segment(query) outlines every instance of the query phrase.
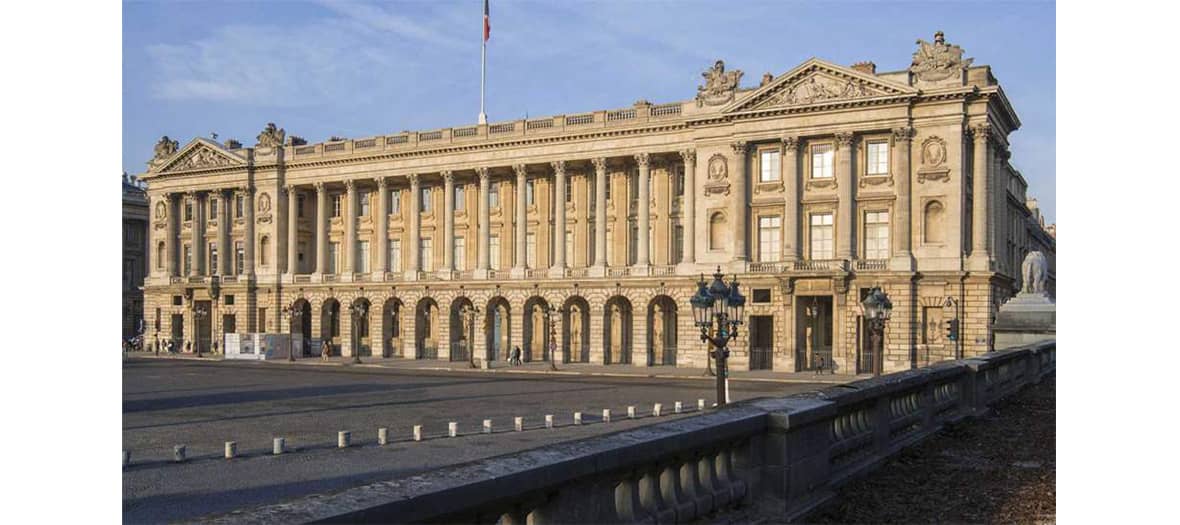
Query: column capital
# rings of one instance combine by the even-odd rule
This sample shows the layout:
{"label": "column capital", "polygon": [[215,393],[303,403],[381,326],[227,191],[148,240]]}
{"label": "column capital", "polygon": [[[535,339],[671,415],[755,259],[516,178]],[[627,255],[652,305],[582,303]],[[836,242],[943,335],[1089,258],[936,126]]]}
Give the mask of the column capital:
{"label": "column capital", "polygon": [[782,143],[786,153],[796,154],[798,150],[802,143],[799,137],[787,135],[781,138]]}
{"label": "column capital", "polygon": [[852,144],[855,137],[854,133],[850,132],[837,132],[834,136],[837,149],[851,147]]}
{"label": "column capital", "polygon": [[595,168],[596,172],[602,173],[606,171],[607,163],[605,157],[597,157],[591,159],[591,163]]}
{"label": "column capital", "polygon": [[695,162],[696,158],[696,153],[695,149],[687,148],[679,151],[680,156],[681,156],[683,161],[687,163],[690,162]]}
{"label": "column capital", "polygon": [[475,171],[481,182],[485,181],[489,178],[490,174],[489,168],[485,167],[476,167]]}
{"label": "column capital", "polygon": [[551,166],[555,173],[563,174],[564,176],[565,170],[565,161],[561,160],[551,162]]}
{"label": "column capital", "polygon": [[976,142],[982,142],[987,140],[990,138],[992,130],[990,123],[984,122],[973,124],[970,128],[970,131]]}
{"label": "column capital", "polygon": [[649,165],[650,157],[649,153],[643,152],[634,155],[635,160],[638,166],[642,168],[647,168]]}
{"label": "column capital", "polygon": [[419,186],[420,182],[420,177],[418,173],[414,173],[407,176],[410,182],[411,186],[415,187]]}
{"label": "column capital", "polygon": [[283,191],[285,195],[294,195],[296,191],[296,188],[294,184],[287,184],[282,187],[282,191]]}
{"label": "column capital", "polygon": [[895,142],[901,142],[906,143],[911,142],[915,135],[915,129],[909,126],[905,126],[892,129],[892,135]]}
{"label": "column capital", "polygon": [[388,188],[389,183],[387,177],[377,177],[376,182],[378,189],[383,191]]}
{"label": "column capital", "polygon": [[749,145],[747,141],[736,141],[730,144],[735,156],[745,155],[748,149]]}
{"label": "column capital", "polygon": [[518,179],[524,179],[527,175],[527,166],[524,164],[517,164],[513,165],[513,169]]}
{"label": "column capital", "polygon": [[354,179],[348,179],[343,182],[346,190],[350,193],[354,191],[356,187],[356,183]]}
{"label": "column capital", "polygon": [[445,184],[453,184],[454,180],[453,171],[451,170],[444,170],[440,172]]}
{"label": "column capital", "polygon": [[314,188],[316,189],[317,193],[325,193],[326,191],[326,187],[325,183],[321,181],[318,181],[313,183]]}

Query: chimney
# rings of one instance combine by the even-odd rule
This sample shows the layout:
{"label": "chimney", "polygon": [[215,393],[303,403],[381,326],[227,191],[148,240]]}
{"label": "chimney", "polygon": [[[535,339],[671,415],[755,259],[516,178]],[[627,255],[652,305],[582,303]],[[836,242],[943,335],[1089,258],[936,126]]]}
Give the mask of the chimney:
{"label": "chimney", "polygon": [[872,75],[875,75],[876,66],[874,62],[868,61],[864,61],[855,63],[851,66],[854,70]]}

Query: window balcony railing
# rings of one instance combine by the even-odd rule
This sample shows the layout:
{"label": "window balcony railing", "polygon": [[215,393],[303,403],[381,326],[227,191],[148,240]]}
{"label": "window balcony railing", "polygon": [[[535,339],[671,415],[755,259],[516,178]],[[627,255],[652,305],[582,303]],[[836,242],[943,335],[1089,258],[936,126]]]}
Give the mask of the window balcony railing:
{"label": "window balcony railing", "polygon": [[525,271],[525,278],[530,279],[547,278],[547,269],[541,268],[527,268]]}
{"label": "window balcony railing", "polygon": [[855,269],[859,271],[879,271],[887,269],[888,259],[867,259],[863,260],[859,259],[855,261]]}
{"label": "window balcony railing", "polygon": [[567,268],[565,273],[566,277],[575,278],[584,278],[588,277],[589,273],[589,269],[584,267],[579,268]]}
{"label": "window balcony railing", "polygon": [[220,277],[220,282],[224,284],[231,283],[238,283],[238,275],[224,275]]}
{"label": "window balcony railing", "polygon": [[784,264],[777,262],[752,262],[749,266],[749,272],[754,273],[781,273],[784,269]]}
{"label": "window balcony railing", "polygon": [[651,267],[650,272],[650,276],[667,276],[674,275],[675,271],[675,265],[656,265]]}
{"label": "window balcony railing", "polygon": [[403,273],[399,271],[394,271],[390,272],[385,272],[384,276],[384,280],[388,282],[392,282],[401,281],[403,277]]}
{"label": "window balcony railing", "polygon": [[827,259],[825,260],[803,260],[794,262],[794,270],[799,271],[831,271],[846,270],[846,265],[844,259]]}

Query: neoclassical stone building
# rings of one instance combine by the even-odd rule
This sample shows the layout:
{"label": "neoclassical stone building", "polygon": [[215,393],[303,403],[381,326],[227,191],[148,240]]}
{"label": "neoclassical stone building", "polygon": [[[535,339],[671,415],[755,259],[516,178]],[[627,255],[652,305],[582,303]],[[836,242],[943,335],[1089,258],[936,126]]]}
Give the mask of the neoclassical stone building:
{"label": "neoclassical stone building", "polygon": [[124,173],[122,179],[122,205],[121,209],[122,225],[122,282],[121,286],[122,304],[122,324],[121,335],[125,339],[135,336],[144,317],[143,292],[141,288],[147,275],[148,259],[147,251],[149,226],[149,213],[148,198],[142,183],[135,178]]}
{"label": "neoclassical stone building", "polygon": [[[749,300],[742,334],[731,346],[733,368],[809,369],[820,355],[840,372],[892,371],[989,349],[991,316],[1017,286],[1023,254],[1038,248],[1054,261],[1053,240],[1029,217],[1023,177],[1009,164],[1008,135],[1021,124],[989,67],[975,65],[938,33],[933,43],[922,41],[908,70],[879,73],[870,61],[846,67],[814,58],[781,75],[766,74],[758,87],[742,87],[742,73],[716,62],[691,100],[662,104],[640,101],[627,108],[308,144],[269,124],[252,147],[197,138],[182,147],[165,136],[146,172],[152,209],[150,274],[144,302],[149,336],[196,342],[205,350],[225,332],[294,333],[312,355],[326,338],[342,353],[417,359],[466,360],[469,347],[479,359],[501,360],[517,344],[529,360],[547,359],[551,328],[561,361],[650,366],[705,367],[706,350],[694,328],[688,300],[701,273],[737,274]],[[866,350],[858,305],[869,287],[881,285],[894,304],[883,357]],[[959,315],[963,322],[961,349],[944,339],[941,321]],[[560,307],[548,326],[544,310]]]}

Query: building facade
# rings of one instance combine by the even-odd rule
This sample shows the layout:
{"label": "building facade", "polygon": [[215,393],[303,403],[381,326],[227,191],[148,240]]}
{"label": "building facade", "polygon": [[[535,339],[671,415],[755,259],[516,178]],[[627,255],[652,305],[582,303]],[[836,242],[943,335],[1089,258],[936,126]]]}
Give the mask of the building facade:
{"label": "building facade", "polygon": [[148,253],[149,213],[148,198],[143,183],[124,173],[122,180],[122,282],[121,286],[122,302],[122,337],[126,339],[139,333],[140,324],[144,317],[144,294],[142,289],[144,285],[148,267]]}
{"label": "building facade", "polygon": [[[744,327],[730,347],[736,369],[804,370],[822,358],[839,372],[892,371],[989,349],[991,314],[1018,288],[1021,254],[1039,248],[1053,261],[1052,242],[1030,223],[1023,178],[1009,163],[1007,136],[1021,124],[988,66],[975,66],[939,33],[933,42],[921,42],[908,70],[880,74],[871,62],[845,67],[814,58],[781,75],[765,74],[758,88],[741,86],[742,72],[714,63],[691,100],[540,118],[308,144],[270,123],[251,147],[196,138],[183,147],[164,136],[146,173],[152,210],[150,275],[144,299],[150,334],[204,348],[227,332],[292,333],[310,355],[327,339],[341,354],[448,360],[503,359],[518,344],[527,360],[548,359],[551,339],[561,361],[640,366],[705,367],[707,356],[687,303],[702,273],[737,274],[749,300]],[[858,304],[872,286],[882,286],[894,304],[883,356],[867,350]],[[944,338],[941,321],[958,315],[964,332],[958,347]]]}

